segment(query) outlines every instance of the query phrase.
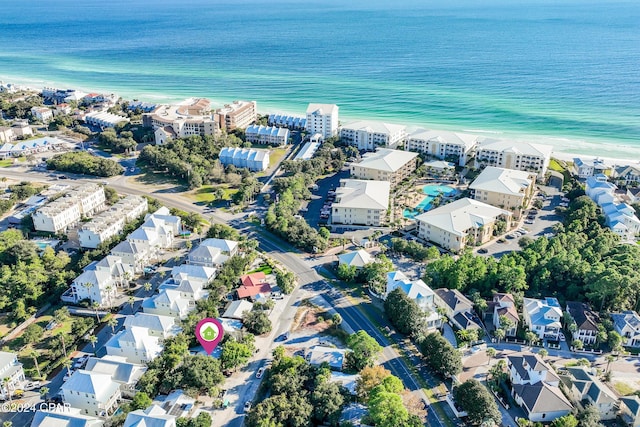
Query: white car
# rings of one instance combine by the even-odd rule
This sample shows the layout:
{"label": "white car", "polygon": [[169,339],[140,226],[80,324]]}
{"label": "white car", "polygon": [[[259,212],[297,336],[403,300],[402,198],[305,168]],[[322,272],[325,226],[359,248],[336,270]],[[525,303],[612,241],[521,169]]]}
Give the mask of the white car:
{"label": "white car", "polygon": [[566,339],[563,333],[560,333],[559,336],[559,340],[563,342],[567,340]]}
{"label": "white car", "polygon": [[247,413],[251,410],[252,405],[251,401],[247,401],[244,405],[244,412]]}
{"label": "white car", "polygon": [[262,367],[261,368],[260,367],[256,373],[256,378],[260,379],[263,376],[265,369],[266,368]]}

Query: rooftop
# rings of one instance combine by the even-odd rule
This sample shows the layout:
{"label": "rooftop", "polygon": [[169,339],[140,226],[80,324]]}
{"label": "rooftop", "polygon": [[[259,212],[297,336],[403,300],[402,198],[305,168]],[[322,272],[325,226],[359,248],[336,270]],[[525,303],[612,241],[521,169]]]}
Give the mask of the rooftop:
{"label": "rooftop", "polygon": [[414,152],[381,148],[380,148],[375,152],[364,154],[361,161],[356,164],[358,167],[389,172],[395,172],[399,170],[407,164],[417,158],[419,154]]}
{"label": "rooftop", "polygon": [[386,210],[389,205],[390,182],[386,181],[373,181],[350,179],[342,179],[340,182],[341,186],[336,189],[336,200],[333,204],[333,207],[346,208],[352,208]]}
{"label": "rooftop", "polygon": [[349,123],[342,126],[342,130],[367,131],[365,132],[371,133],[384,134],[389,135],[398,133],[403,132],[407,127],[403,125],[393,124],[378,121],[366,120],[362,120]]}
{"label": "rooftop", "polygon": [[518,142],[505,139],[485,138],[481,138],[478,148],[478,151],[485,150],[494,150],[494,151],[511,153],[536,157],[550,157],[552,152],[552,147],[553,146],[519,141]]}
{"label": "rooftop", "polygon": [[510,215],[510,212],[500,209],[479,201],[467,198],[463,198],[444,205],[415,217],[415,221],[420,221],[434,226],[459,236],[464,236],[471,228],[479,228],[485,225],[495,222],[496,218],[502,215]]}
{"label": "rooftop", "polygon": [[494,192],[511,195],[522,195],[525,190],[535,181],[535,174],[523,171],[487,166],[480,174],[469,187],[470,189]]}

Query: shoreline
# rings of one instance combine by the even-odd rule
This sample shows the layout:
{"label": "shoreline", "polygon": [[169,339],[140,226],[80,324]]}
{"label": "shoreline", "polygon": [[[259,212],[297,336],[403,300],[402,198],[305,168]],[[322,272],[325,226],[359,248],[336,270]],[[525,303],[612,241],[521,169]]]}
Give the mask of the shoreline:
{"label": "shoreline", "polygon": [[[541,135],[532,134],[523,132],[486,129],[465,129],[463,125],[435,123],[430,123],[426,120],[418,123],[414,120],[398,120],[394,118],[374,117],[356,113],[349,115],[341,115],[341,122],[346,123],[351,121],[368,120],[387,122],[406,126],[408,133],[415,129],[420,128],[478,135],[482,137],[511,139],[515,141],[519,141],[549,145],[553,147],[553,157],[565,161],[573,161],[574,156],[590,160],[598,158],[603,160],[609,165],[629,165],[640,164],[640,150],[640,146],[627,145],[618,140],[604,139],[593,139],[589,141],[576,137]],[[169,103],[173,104],[178,103],[189,97],[195,98],[202,97],[209,99],[214,107],[221,106],[234,100],[232,99],[223,101],[204,95],[197,95],[191,94],[186,96],[139,92],[134,94],[130,91],[117,92],[111,89],[102,89],[100,85],[90,88],[75,84],[64,83],[25,78],[18,79],[8,76],[0,76],[0,81],[14,84],[23,88],[37,92],[41,92],[44,87],[73,88],[87,93],[94,92],[113,93],[127,100],[136,99],[143,102],[157,103],[162,104]],[[297,112],[293,111],[288,107],[281,108],[268,102],[260,101],[258,105],[258,114],[285,114],[297,116],[305,116],[304,110]]]}

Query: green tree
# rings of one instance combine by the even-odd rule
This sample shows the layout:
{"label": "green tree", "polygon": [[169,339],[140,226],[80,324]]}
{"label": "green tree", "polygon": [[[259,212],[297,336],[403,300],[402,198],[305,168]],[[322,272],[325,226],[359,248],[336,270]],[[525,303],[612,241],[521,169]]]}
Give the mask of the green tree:
{"label": "green tree", "polygon": [[425,317],[425,313],[414,300],[408,297],[401,288],[397,288],[389,293],[384,302],[384,306],[385,312],[390,321],[398,331],[404,334],[416,336],[423,332],[425,326],[424,321]]}
{"label": "green tree", "polygon": [[454,398],[456,402],[462,409],[468,413],[468,419],[471,424],[478,425],[488,421],[492,422],[496,425],[500,424],[502,420],[501,414],[493,397],[487,389],[480,383],[473,379],[466,381],[454,389]]}
{"label": "green tree", "polygon": [[337,275],[339,279],[350,282],[354,280],[357,274],[357,268],[354,266],[350,266],[347,264],[343,263],[338,265],[337,271]]}
{"label": "green tree", "polygon": [[257,335],[262,335],[270,332],[272,328],[272,324],[267,314],[262,311],[252,311],[243,313],[243,320],[245,328],[251,333]]}
{"label": "green tree", "polygon": [[253,353],[253,349],[249,346],[233,339],[227,339],[223,345],[220,359],[222,364],[222,369],[235,369],[240,366],[245,365]]}
{"label": "green tree", "polygon": [[134,396],[132,400],[130,405],[132,410],[145,409],[152,404],[152,400],[145,392],[139,391]]}
{"label": "green tree", "polygon": [[328,423],[330,425],[337,425],[339,421],[345,401],[343,393],[338,384],[334,382],[324,382],[317,386],[311,395],[310,402],[313,407],[313,417],[318,424]]}
{"label": "green tree", "polygon": [[409,413],[403,404],[402,399],[397,393],[383,391],[372,395],[369,401],[369,414],[374,423],[378,427],[395,427],[407,425],[409,418]]}
{"label": "green tree", "polygon": [[33,323],[26,327],[22,335],[23,341],[28,344],[31,344],[40,341],[42,338],[44,333],[44,329],[36,323]]}
{"label": "green tree", "polygon": [[374,361],[382,350],[382,348],[374,338],[373,338],[363,330],[359,330],[358,332],[349,336],[347,340],[347,344],[352,351],[347,353],[346,358],[346,364],[348,368],[357,371],[361,371],[364,367],[372,365]]}
{"label": "green tree", "polygon": [[552,427],[577,427],[578,425],[578,421],[574,415],[573,414],[569,414],[562,417],[555,419],[551,424]]}
{"label": "green tree", "polygon": [[294,290],[296,285],[295,280],[295,276],[291,271],[286,271],[276,270],[276,282],[278,286],[284,294],[290,294]]}
{"label": "green tree", "polygon": [[600,414],[598,409],[595,405],[591,404],[585,405],[583,410],[579,412],[577,417],[579,422],[580,427],[597,427],[601,426],[600,421]]}
{"label": "green tree", "polygon": [[240,235],[238,231],[231,227],[225,224],[214,224],[208,229],[206,237],[209,238],[215,238],[228,240],[239,241],[240,239]]}
{"label": "green tree", "polygon": [[462,371],[462,358],[460,352],[455,349],[440,333],[435,332],[429,334],[419,342],[419,346],[422,353],[426,360],[426,363],[437,373],[445,379],[458,374]]}
{"label": "green tree", "polygon": [[391,372],[380,365],[373,366],[369,366],[365,367],[359,372],[359,376],[356,380],[356,394],[361,401],[368,401],[370,392],[376,387],[381,384],[384,379],[391,376]]}

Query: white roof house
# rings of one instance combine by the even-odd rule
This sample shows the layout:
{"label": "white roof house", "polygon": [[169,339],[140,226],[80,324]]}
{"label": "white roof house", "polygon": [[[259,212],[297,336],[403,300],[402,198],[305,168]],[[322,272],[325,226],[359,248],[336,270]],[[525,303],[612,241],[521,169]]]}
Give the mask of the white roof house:
{"label": "white roof house", "polygon": [[82,414],[82,409],[70,407],[53,411],[37,410],[29,427],[103,427],[105,420]]}
{"label": "white roof house", "polygon": [[141,327],[149,329],[149,335],[160,337],[164,339],[178,334],[182,330],[180,326],[176,324],[174,317],[139,312],[134,315],[126,315],[124,323],[124,327],[128,329],[132,327]]}
{"label": "white roof house", "polygon": [[201,244],[189,252],[187,259],[189,264],[198,266],[214,268],[223,265],[229,258],[229,256],[223,254],[221,250],[217,247],[205,246]]}
{"label": "white roof house", "polygon": [[207,282],[209,282],[215,278],[216,272],[216,268],[206,267],[198,265],[182,264],[172,268],[171,275],[174,279],[181,278],[191,278]]}
{"label": "white roof house", "polygon": [[435,305],[435,293],[423,280],[419,279],[413,281],[408,279],[405,274],[400,271],[387,272],[387,284],[385,298],[392,292],[399,288],[411,299],[415,301],[420,308],[428,314],[425,320],[428,328],[436,328],[440,326],[440,315],[437,313]]}
{"label": "white roof house", "polygon": [[531,185],[531,174],[525,171],[514,170],[488,166],[482,171],[469,187],[471,190],[482,190],[518,196]]}
{"label": "white roof house", "polygon": [[109,339],[105,346],[108,355],[121,356],[126,358],[129,363],[143,364],[152,360],[160,354],[163,348],[160,337],[152,335],[148,328],[133,326],[118,333]]}
{"label": "white roof house", "polygon": [[359,269],[372,262],[373,262],[374,258],[364,249],[360,249],[360,250],[349,252],[338,256],[339,264],[345,264],[349,266],[354,266]]}
{"label": "white roof house", "polygon": [[126,396],[132,396],[135,392],[135,385],[147,369],[144,365],[127,362],[126,357],[109,355],[106,355],[100,358],[94,357],[89,358],[86,365],[85,370],[96,373],[106,374],[110,376],[112,380],[120,385],[121,393]]}
{"label": "white roof house", "polygon": [[483,138],[480,141],[476,149],[476,157],[475,166],[478,168],[486,164],[511,169],[535,171],[539,177],[544,176],[549,164],[552,152],[552,146],[541,144],[516,141],[505,139]]}
{"label": "white roof house", "polygon": [[259,150],[247,148],[233,147],[223,147],[219,154],[219,161],[224,165],[233,165],[240,168],[246,168],[252,171],[261,171],[266,170],[269,166],[269,150]]}
{"label": "white roof house", "polygon": [[111,304],[113,299],[117,294],[117,285],[112,276],[109,272],[101,270],[84,270],[73,282],[71,288],[76,302],[86,299],[96,302],[102,306]]}
{"label": "white roof house", "polygon": [[182,297],[180,291],[172,289],[164,289],[158,294],[151,298],[145,299],[142,304],[142,308],[145,313],[157,314],[176,317],[182,319],[186,318],[189,312],[195,308],[195,304],[192,300],[186,299]]}
{"label": "white roof house", "polygon": [[432,130],[418,128],[408,135],[405,149],[422,153],[443,160],[448,159],[455,160],[459,166],[464,166],[469,158],[473,153],[478,142],[477,135],[466,134],[446,131]]}
{"label": "white roof house", "polygon": [[385,220],[389,202],[390,183],[387,181],[372,181],[348,179],[344,179],[340,181],[341,186],[336,189],[336,199],[332,205],[332,222],[340,224],[358,224],[380,226]]}
{"label": "white roof house", "polygon": [[310,348],[305,355],[306,360],[313,366],[318,366],[326,362],[332,370],[342,370],[344,366],[347,350],[317,345]]}
{"label": "white roof house", "polygon": [[241,299],[239,300],[235,300],[230,303],[222,316],[223,318],[243,320],[243,313],[247,311],[250,312],[253,308],[253,303],[245,299]]}
{"label": "white roof house", "polygon": [[229,256],[233,256],[237,253],[238,249],[238,242],[232,240],[213,238],[207,238],[200,243],[199,246],[203,246],[215,248],[219,249],[225,255]]}
{"label": "white roof house", "polygon": [[378,146],[382,146],[395,147],[403,142],[406,137],[406,126],[370,120],[361,120],[343,125],[340,130],[340,134],[341,140],[356,146],[361,150],[374,150]]}
{"label": "white roof house", "polygon": [[637,312],[628,310],[630,311],[624,311],[620,313],[612,313],[611,317],[613,321],[615,331],[619,333],[623,338],[623,345],[630,347],[640,347],[640,316]]}
{"label": "white roof house", "polygon": [[333,136],[337,135],[339,122],[339,107],[334,104],[328,104],[310,103],[307,108],[306,113],[306,129],[310,135],[320,134],[323,139],[329,138]]}
{"label": "white roof house", "polygon": [[4,379],[8,377],[8,387],[4,385],[0,387],[0,395],[6,399],[7,392],[13,393],[18,385],[24,381],[25,381],[25,377],[22,363],[18,361],[16,353],[0,351],[0,378]]}
{"label": "white roof house", "polygon": [[563,316],[562,309],[557,299],[552,297],[548,297],[543,300],[528,298],[523,298],[523,314],[525,323],[529,328],[529,330],[537,334],[540,339],[547,338],[557,340],[562,327],[561,323]]}
{"label": "white roof house", "polygon": [[104,417],[113,413],[117,407],[121,396],[119,384],[112,380],[110,375],[97,373],[84,370],[79,370],[74,372],[71,376],[61,387],[62,396],[64,401],[73,407],[81,409],[83,413],[88,415]]}
{"label": "white roof house", "polygon": [[176,416],[169,414],[161,407],[157,405],[153,405],[143,410],[139,409],[128,413],[124,423],[124,427],[176,427]]}

